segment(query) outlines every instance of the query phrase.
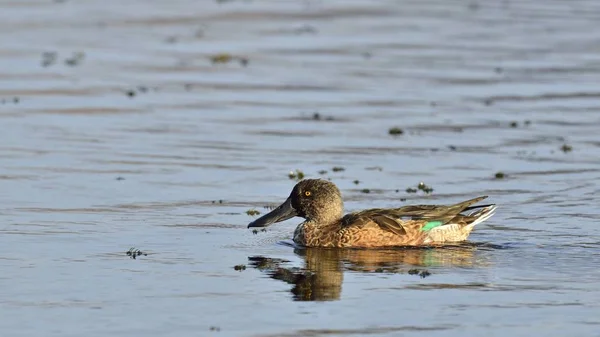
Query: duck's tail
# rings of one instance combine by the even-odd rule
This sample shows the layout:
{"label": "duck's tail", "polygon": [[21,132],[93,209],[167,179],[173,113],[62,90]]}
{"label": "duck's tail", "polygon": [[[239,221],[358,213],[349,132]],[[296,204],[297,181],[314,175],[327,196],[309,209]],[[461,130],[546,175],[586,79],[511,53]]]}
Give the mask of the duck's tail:
{"label": "duck's tail", "polygon": [[476,209],[476,210],[468,214],[468,217],[476,218],[468,226],[472,227],[487,220],[494,215],[495,211],[498,207],[494,204],[490,204],[488,205],[483,205],[470,207],[465,210],[469,210]]}
{"label": "duck's tail", "polygon": [[429,231],[424,243],[433,243],[458,242],[466,240],[475,226],[489,219],[494,213],[497,207],[495,204],[490,204],[486,205],[472,206],[464,209],[466,210],[475,210],[465,215],[459,215],[454,218],[447,224],[434,228]]}

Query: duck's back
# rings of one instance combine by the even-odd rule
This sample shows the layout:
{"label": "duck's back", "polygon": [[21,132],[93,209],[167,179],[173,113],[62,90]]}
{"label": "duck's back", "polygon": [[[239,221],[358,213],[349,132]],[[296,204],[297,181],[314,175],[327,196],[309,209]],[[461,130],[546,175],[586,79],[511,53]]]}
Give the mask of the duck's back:
{"label": "duck's back", "polygon": [[[485,196],[469,200],[453,205],[415,205],[392,209],[371,209],[348,214],[341,219],[338,242],[340,247],[373,247],[396,246],[416,246],[421,245],[465,241],[475,225],[484,221],[491,217],[496,207],[492,205],[470,206],[486,198]],[[476,210],[466,215],[460,213],[467,210]]]}

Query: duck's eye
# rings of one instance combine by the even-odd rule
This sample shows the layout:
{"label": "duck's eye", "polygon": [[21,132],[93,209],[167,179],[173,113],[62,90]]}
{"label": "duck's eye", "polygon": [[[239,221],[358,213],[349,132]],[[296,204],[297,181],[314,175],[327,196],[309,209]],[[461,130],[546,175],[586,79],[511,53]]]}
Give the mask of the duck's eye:
{"label": "duck's eye", "polygon": [[306,191],[305,190],[304,195],[308,197],[309,195],[310,197],[312,193],[311,192],[311,191]]}

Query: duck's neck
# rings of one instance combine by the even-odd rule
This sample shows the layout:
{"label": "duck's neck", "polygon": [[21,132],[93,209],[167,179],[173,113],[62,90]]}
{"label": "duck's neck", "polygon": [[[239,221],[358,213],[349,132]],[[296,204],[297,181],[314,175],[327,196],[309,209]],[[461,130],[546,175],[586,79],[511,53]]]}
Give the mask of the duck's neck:
{"label": "duck's neck", "polygon": [[339,202],[330,202],[317,208],[319,213],[307,214],[306,221],[298,226],[294,234],[294,241],[305,246],[314,246],[329,247],[337,245],[337,235],[341,227],[341,221],[343,214],[343,204],[340,199]]}
{"label": "duck's neck", "polygon": [[336,227],[340,226],[341,222],[341,218],[336,218],[338,219],[321,219],[315,220],[307,219],[303,224],[305,228],[306,229],[310,228],[312,230],[316,230],[316,231],[320,230],[331,229],[332,227]]}
{"label": "duck's neck", "polygon": [[340,199],[338,202],[329,202],[325,204],[318,207],[318,212],[311,214],[306,214],[308,215],[307,219],[305,223],[317,228],[322,227],[329,227],[333,225],[339,224],[341,219],[343,215],[343,204]]}

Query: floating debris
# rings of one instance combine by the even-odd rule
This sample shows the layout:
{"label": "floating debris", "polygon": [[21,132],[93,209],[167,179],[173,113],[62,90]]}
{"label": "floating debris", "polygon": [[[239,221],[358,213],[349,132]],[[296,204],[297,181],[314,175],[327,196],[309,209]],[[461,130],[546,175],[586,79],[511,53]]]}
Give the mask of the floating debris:
{"label": "floating debris", "polygon": [[221,328],[216,326],[212,326],[208,329],[211,331],[215,331],[217,332],[221,331]]}
{"label": "floating debris", "polygon": [[457,147],[453,145],[449,145],[448,148],[452,151],[456,151],[457,149]]}
{"label": "floating debris", "polygon": [[310,118],[311,120],[318,121],[324,120],[327,121],[333,121],[336,119],[332,116],[324,116],[318,112],[314,112]]}
{"label": "floating debris", "polygon": [[289,179],[291,179],[302,180],[305,176],[305,175],[302,170],[296,169],[296,171],[290,171],[288,174]]}
{"label": "floating debris", "polygon": [[506,176],[507,175],[503,172],[500,171],[496,173],[495,176],[496,179],[504,179]]}
{"label": "floating debris", "polygon": [[211,56],[210,59],[213,64],[227,64],[235,60],[239,61],[241,66],[245,67],[249,64],[249,59],[245,57],[234,56],[228,53],[222,53]]}
{"label": "floating debris", "polygon": [[233,270],[240,271],[246,270],[246,266],[242,264],[238,265],[235,265],[233,268],[235,269]]}
{"label": "floating debris", "polygon": [[12,103],[17,104],[20,102],[20,98],[18,97],[13,97],[12,100],[9,100],[4,98],[1,100],[0,101],[1,104],[7,104],[7,103],[12,101]]}
{"label": "floating debris", "polygon": [[246,214],[250,216],[255,216],[261,214],[260,211],[259,211],[255,209],[250,209],[246,211]]}
{"label": "floating debris", "polygon": [[126,253],[127,256],[130,256],[130,258],[135,259],[139,256],[144,255],[142,256],[147,256],[147,254],[138,249],[134,247],[131,247]]}
{"label": "floating debris", "polygon": [[418,275],[422,278],[424,278],[430,276],[431,274],[428,270],[410,269],[408,272],[409,275]]}
{"label": "floating debris", "polygon": [[489,98],[484,100],[484,105],[489,106],[491,106],[493,103],[493,99]]}
{"label": "floating debris", "polygon": [[221,199],[217,200],[213,200],[212,203],[212,204],[216,204],[217,203],[222,204],[223,202],[223,200]]}
{"label": "floating debris", "polygon": [[512,128],[516,128],[518,127],[518,123],[517,121],[513,121],[510,123],[510,127]]}
{"label": "floating debris", "polygon": [[210,57],[211,62],[214,64],[225,64],[230,62],[233,60],[233,56],[230,54],[226,53],[222,53],[220,54],[214,55]]}
{"label": "floating debris", "polygon": [[416,188],[410,187],[408,187],[405,191],[408,193],[416,193],[420,190],[428,194],[432,193],[434,189],[423,182],[420,182],[417,186]]}
{"label": "floating debris", "polygon": [[119,181],[125,180],[125,178],[120,176],[115,178],[118,182]]}
{"label": "floating debris", "polygon": [[433,188],[430,188],[432,187],[426,185],[424,182],[420,182],[417,187],[420,190],[428,194],[432,192],[433,192]]}
{"label": "floating debris", "polygon": [[389,129],[389,134],[395,136],[404,134],[404,131],[400,128],[396,127],[392,127],[394,128]]}
{"label": "floating debris", "polygon": [[307,24],[306,24],[301,27],[294,29],[294,33],[297,34],[307,34],[305,33],[313,34],[317,34],[318,32],[318,30],[314,27]]}
{"label": "floating debris", "polygon": [[85,53],[81,52],[74,52],[71,58],[65,59],[65,64],[73,67],[78,65],[83,61],[85,57]]}
{"label": "floating debris", "polygon": [[498,74],[501,74],[503,72],[503,68],[501,67],[497,67],[493,70]]}
{"label": "floating debris", "polygon": [[326,170],[321,170],[317,172],[321,175],[324,175],[328,173],[328,171]]}
{"label": "floating debris", "polygon": [[356,185],[360,184],[360,181],[359,180],[355,180],[352,182]]}
{"label": "floating debris", "polygon": [[564,153],[571,152],[573,150],[572,146],[565,144],[563,146],[562,144],[561,151],[563,151]]}
{"label": "floating debris", "polygon": [[267,229],[265,228],[261,228],[260,230],[258,229],[253,229],[252,232],[255,236],[256,235],[260,232],[266,233],[267,231]]}
{"label": "floating debris", "polygon": [[142,93],[143,94],[147,93],[152,89],[155,91],[159,90],[156,88],[151,88],[144,86],[138,86],[134,89],[130,89],[125,91],[125,94],[129,97],[131,98],[136,96],[138,93]]}
{"label": "floating debris", "polygon": [[367,167],[366,170],[378,171],[382,172],[380,171],[383,171],[383,168],[378,166],[374,166],[372,167]]}
{"label": "floating debris", "polygon": [[55,52],[44,52],[42,55],[42,59],[41,63],[42,67],[47,67],[51,65],[55,64],[58,57],[58,54]]}
{"label": "floating debris", "polygon": [[341,167],[333,167],[332,170],[334,172],[340,172],[345,171],[345,168]]}
{"label": "floating debris", "polygon": [[531,125],[531,121],[530,120],[526,120],[525,119],[524,124],[527,126]]}
{"label": "floating debris", "polygon": [[362,189],[361,192],[367,194],[371,192],[370,189],[364,188],[366,189]]}

